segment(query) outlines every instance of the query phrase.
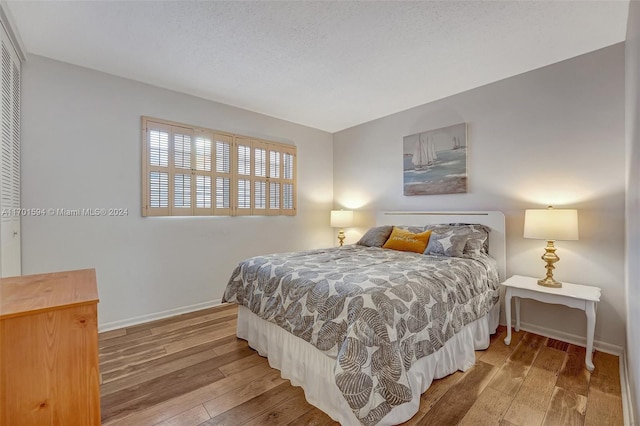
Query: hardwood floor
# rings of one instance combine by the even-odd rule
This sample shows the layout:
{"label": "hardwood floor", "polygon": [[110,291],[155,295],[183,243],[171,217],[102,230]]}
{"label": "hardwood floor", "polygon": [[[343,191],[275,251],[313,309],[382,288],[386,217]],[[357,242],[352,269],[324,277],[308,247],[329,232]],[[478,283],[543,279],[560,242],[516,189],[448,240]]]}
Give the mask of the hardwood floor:
{"label": "hardwood floor", "polygon": [[[104,425],[338,425],[325,414],[305,401],[302,389],[293,386],[243,341],[235,337],[237,309],[234,305],[226,305],[100,334],[100,352],[102,419]],[[476,352],[476,365],[464,373],[458,372],[434,382],[421,398],[420,411],[404,425],[577,425],[610,426],[623,424],[618,357],[600,352],[594,354],[595,371],[591,374],[585,369],[583,348],[527,332],[514,332],[510,346],[503,345],[505,330],[502,326],[492,338],[488,350]]]}

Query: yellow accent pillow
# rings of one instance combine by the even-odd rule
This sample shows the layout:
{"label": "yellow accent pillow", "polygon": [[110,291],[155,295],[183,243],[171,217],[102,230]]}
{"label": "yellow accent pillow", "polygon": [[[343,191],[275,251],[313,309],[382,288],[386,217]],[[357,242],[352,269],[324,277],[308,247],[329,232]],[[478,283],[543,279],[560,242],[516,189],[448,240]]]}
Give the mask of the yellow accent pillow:
{"label": "yellow accent pillow", "polygon": [[427,246],[431,232],[430,230],[417,234],[415,234],[409,231],[394,227],[391,234],[383,246],[383,248],[420,253],[422,254],[425,250]]}

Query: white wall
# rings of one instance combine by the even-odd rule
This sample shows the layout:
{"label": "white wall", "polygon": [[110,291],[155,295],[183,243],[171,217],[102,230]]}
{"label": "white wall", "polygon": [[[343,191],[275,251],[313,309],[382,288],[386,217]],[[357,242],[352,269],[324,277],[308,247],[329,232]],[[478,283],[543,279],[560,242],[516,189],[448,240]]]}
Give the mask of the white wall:
{"label": "white wall", "polygon": [[[362,210],[502,210],[507,220],[507,275],[518,274],[536,276],[544,276],[544,263],[540,259],[546,242],[522,238],[524,209],[544,207],[548,204],[579,209],[580,241],[556,242],[560,259],[554,276],[560,280],[600,286],[603,291],[596,326],[596,340],[620,347],[625,343],[624,260],[625,161],[624,97],[624,45],[613,46],[345,130],[334,135],[334,198],[336,204]],[[463,122],[467,122],[469,147],[468,162],[469,189],[467,194],[403,197],[402,156],[403,136]],[[549,306],[533,301],[522,301],[522,322],[576,336],[584,336],[586,325],[584,312],[559,306]]]}
{"label": "white wall", "polygon": [[[241,259],[256,254],[333,245],[334,233],[328,226],[328,210],[334,204],[367,211],[399,209],[498,209],[507,215],[508,274],[543,275],[543,242],[522,239],[523,209],[551,204],[579,209],[581,241],[557,243],[560,260],[555,273],[558,279],[600,286],[604,290],[596,327],[596,340],[623,347],[625,339],[624,228],[625,211],[624,46],[617,45],[351,128],[333,135],[327,133],[220,104],[31,55],[24,67],[23,92],[22,207],[44,208],[127,207],[130,215],[122,218],[64,217],[23,218],[23,274],[92,267],[98,269],[101,325],[218,300],[234,265]],[[299,209],[297,217],[141,218],[140,213],[140,115],[146,115],[297,144]],[[461,122],[469,123],[469,194],[407,197],[402,195],[402,136]],[[522,321],[579,336],[584,334],[584,314],[576,310],[524,301]],[[629,305],[638,304],[637,287],[629,288]],[[363,229],[346,232],[351,243]],[[637,309],[630,309],[630,318],[637,320]]]}
{"label": "white wall", "polygon": [[626,83],[626,151],[627,155],[626,180],[627,187],[626,198],[627,275],[626,280],[627,322],[627,364],[629,371],[628,377],[631,394],[631,399],[635,405],[634,419],[640,420],[640,281],[640,117],[640,2],[631,1],[630,5],[627,30],[627,39],[625,45]]}
{"label": "white wall", "polygon": [[[329,211],[332,205],[332,134],[239,109],[36,56],[30,56],[24,67],[23,86],[22,208],[127,208],[130,214],[125,217],[23,217],[23,274],[96,267],[100,298],[98,322],[102,325],[219,300],[232,270],[239,261],[251,255],[328,246],[333,243],[333,231],[329,226]],[[293,144],[298,148],[298,215],[294,217],[239,217],[141,218],[141,114]]]}

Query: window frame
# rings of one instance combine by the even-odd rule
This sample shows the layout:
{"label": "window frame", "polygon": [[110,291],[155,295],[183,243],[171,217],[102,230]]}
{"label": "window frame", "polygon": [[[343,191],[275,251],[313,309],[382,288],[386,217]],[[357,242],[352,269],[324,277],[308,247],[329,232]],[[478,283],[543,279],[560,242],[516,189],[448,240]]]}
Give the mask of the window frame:
{"label": "window frame", "polygon": [[[268,216],[279,215],[292,216],[297,214],[297,149],[295,145],[286,144],[149,117],[142,115],[142,216]],[[188,195],[188,207],[176,207],[176,177],[187,174],[191,176],[187,179],[189,186],[183,193]],[[168,143],[165,154],[163,146],[159,147],[153,162],[151,156],[152,152],[150,134],[157,130],[161,136],[165,132]],[[181,156],[176,163],[176,138],[179,134],[189,138],[189,157]],[[259,176],[256,169],[256,151],[265,149],[265,176]],[[264,182],[265,208],[256,207],[256,182]],[[241,174],[239,146],[248,147],[248,165],[245,161],[248,173]],[[248,204],[240,206],[240,181],[248,181]],[[219,170],[218,144],[222,144],[222,152],[227,153],[223,145],[228,145],[228,156],[221,160],[220,166],[228,164],[228,172]],[[279,158],[279,174],[273,177],[270,169],[272,152]],[[151,175],[158,172],[158,189],[154,192],[151,188]],[[198,143],[204,141],[205,160],[198,156]],[[198,191],[200,183],[206,184],[208,176],[208,191]],[[219,180],[223,181],[221,199],[218,193]],[[228,194],[228,207],[219,203]],[[210,206],[202,206],[202,201],[210,200]],[[167,176],[162,182],[166,187],[160,185],[162,174]],[[206,141],[210,143],[207,160]],[[180,163],[189,167],[177,167]],[[153,193],[155,202],[150,199]],[[277,207],[271,208],[274,202]],[[163,166],[165,156],[167,160]],[[285,164],[289,166],[285,171]]]}

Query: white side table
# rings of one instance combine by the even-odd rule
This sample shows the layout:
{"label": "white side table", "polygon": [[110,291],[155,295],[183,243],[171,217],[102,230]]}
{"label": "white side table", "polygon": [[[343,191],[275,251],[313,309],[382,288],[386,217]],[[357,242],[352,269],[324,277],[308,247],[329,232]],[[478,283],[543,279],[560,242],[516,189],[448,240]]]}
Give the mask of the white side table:
{"label": "white side table", "polygon": [[508,346],[511,341],[511,297],[515,298],[516,321],[515,330],[520,331],[520,298],[532,299],[546,303],[559,304],[585,311],[587,319],[587,342],[585,362],[587,370],[591,372],[595,369],[592,360],[593,343],[596,317],[596,305],[601,295],[601,289],[597,287],[574,284],[563,282],[561,288],[551,288],[538,285],[536,278],[514,275],[501,284],[506,288],[505,303],[507,330],[507,336],[503,342]]}

